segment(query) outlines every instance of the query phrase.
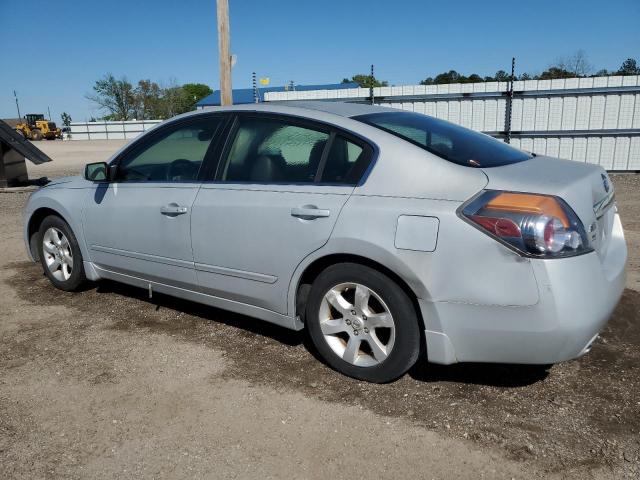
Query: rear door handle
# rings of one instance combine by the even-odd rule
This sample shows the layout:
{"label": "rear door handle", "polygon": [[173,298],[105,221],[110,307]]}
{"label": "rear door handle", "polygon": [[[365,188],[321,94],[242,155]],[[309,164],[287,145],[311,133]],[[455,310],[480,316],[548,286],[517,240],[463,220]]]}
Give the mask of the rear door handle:
{"label": "rear door handle", "polygon": [[320,218],[325,218],[330,216],[330,210],[323,209],[319,209],[313,205],[306,205],[302,207],[296,207],[291,209],[291,216],[302,219],[309,220]]}
{"label": "rear door handle", "polygon": [[160,208],[161,214],[169,216],[176,216],[186,214],[188,210],[188,208],[184,206],[181,206],[175,203],[171,203]]}

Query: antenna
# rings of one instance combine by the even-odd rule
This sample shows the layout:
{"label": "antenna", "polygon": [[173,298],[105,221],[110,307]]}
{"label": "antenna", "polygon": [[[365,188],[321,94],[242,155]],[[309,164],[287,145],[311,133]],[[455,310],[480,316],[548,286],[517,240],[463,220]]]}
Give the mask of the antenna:
{"label": "antenna", "polygon": [[256,74],[254,71],[252,74],[253,94],[254,99],[254,103],[259,103],[259,99],[257,85],[256,78]]}
{"label": "antenna", "polygon": [[369,94],[371,106],[372,105],[374,104],[374,82],[375,78],[374,73],[374,66],[375,65],[371,64],[370,85]]}
{"label": "antenna", "polygon": [[20,113],[19,104],[19,103],[16,91],[15,90],[13,91],[14,95],[17,109],[18,114],[18,118],[22,118]]}
{"label": "antenna", "polygon": [[515,57],[512,57],[511,71],[510,82],[509,87],[507,93],[507,100],[505,116],[505,142],[510,145],[511,135],[512,106],[514,91],[515,67]]}

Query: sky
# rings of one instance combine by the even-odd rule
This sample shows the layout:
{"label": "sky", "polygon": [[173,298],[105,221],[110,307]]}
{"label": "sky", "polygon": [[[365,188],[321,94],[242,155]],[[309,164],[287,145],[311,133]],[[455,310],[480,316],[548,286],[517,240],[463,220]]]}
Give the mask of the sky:
{"label": "sky", "polygon": [[[234,87],[251,87],[251,73],[271,78],[271,85],[336,83],[357,73],[368,73],[371,63],[375,64],[376,77],[395,85],[418,83],[422,79],[452,69],[465,74],[491,75],[501,68],[508,72],[512,55],[516,57],[516,73],[539,73],[559,58],[583,49],[595,69],[617,69],[625,58],[634,57],[640,62],[640,0],[557,0],[517,1],[377,0],[361,1],[339,0],[230,0],[231,49],[238,59],[232,73]],[[14,89],[18,95],[21,113],[46,113],[49,106],[54,121],[60,122],[60,113],[69,112],[75,122],[103,115],[86,97],[96,80],[108,73],[134,81],[148,78],[161,84],[204,83],[218,89],[218,63],[215,0],[34,0],[30,1],[0,0],[0,118],[17,118]]]}

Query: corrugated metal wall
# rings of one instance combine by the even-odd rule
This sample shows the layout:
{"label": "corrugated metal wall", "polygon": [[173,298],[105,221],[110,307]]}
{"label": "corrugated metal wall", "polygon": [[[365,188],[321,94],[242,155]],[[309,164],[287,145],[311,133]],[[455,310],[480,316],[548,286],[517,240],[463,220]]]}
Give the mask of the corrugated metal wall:
{"label": "corrugated metal wall", "polygon": [[161,120],[146,120],[142,121],[111,121],[89,122],[73,122],[70,124],[71,132],[71,140],[95,140],[118,139],[132,139],[161,122]]}
{"label": "corrugated metal wall", "polygon": [[[599,164],[609,170],[640,170],[640,76],[612,76],[606,77],[519,81],[514,82],[514,95],[512,107],[512,145],[540,154]],[[508,84],[503,81],[471,84],[421,85],[374,88],[375,104],[427,114],[499,137],[504,137]],[[368,101],[369,89],[357,89],[275,92],[265,94],[267,101],[291,100]]]}

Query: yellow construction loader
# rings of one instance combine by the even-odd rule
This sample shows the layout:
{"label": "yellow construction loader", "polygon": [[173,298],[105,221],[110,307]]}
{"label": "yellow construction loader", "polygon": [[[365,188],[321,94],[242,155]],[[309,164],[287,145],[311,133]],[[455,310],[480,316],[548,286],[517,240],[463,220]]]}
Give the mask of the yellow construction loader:
{"label": "yellow construction loader", "polygon": [[24,120],[17,124],[15,128],[20,135],[29,140],[36,141],[43,139],[53,140],[57,138],[62,138],[62,130],[56,126],[55,122],[49,121],[45,119],[43,114],[25,114]]}

